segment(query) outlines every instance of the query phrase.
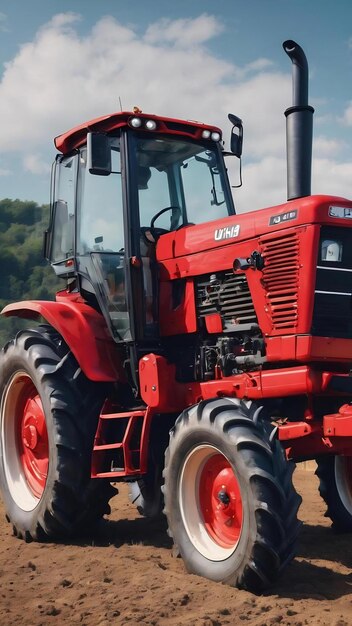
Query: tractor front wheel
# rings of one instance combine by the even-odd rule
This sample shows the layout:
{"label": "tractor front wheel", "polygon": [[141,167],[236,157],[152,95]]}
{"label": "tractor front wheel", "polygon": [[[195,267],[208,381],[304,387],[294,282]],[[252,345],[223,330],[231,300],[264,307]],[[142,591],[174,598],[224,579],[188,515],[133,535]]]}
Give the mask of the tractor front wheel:
{"label": "tractor front wheel", "polygon": [[317,468],[316,473],[319,479],[319,491],[321,496],[327,505],[327,509],[325,516],[332,520],[332,527],[339,532],[352,532],[352,456],[337,456],[328,456],[317,459]]}
{"label": "tractor front wheel", "polygon": [[294,465],[288,462],[278,441],[270,436],[273,430],[269,422],[265,420],[263,407],[234,399],[222,399],[203,402],[185,411],[179,417],[171,434],[169,447],[166,453],[164,476],[165,513],[168,521],[169,531],[188,571],[213,580],[257,592],[261,591],[273,582],[284,565],[293,558],[299,526],[296,515],[301,500],[293,488],[291,477]]}
{"label": "tractor front wheel", "polygon": [[71,353],[60,337],[49,327],[42,327],[37,330],[20,332],[2,351],[0,366],[0,485],[8,520],[12,523],[14,534],[27,541],[62,538],[84,530],[109,510],[108,501],[115,491],[109,484],[91,480],[90,475],[91,452],[98,418],[103,399],[103,388],[98,384],[93,384],[84,377]]}

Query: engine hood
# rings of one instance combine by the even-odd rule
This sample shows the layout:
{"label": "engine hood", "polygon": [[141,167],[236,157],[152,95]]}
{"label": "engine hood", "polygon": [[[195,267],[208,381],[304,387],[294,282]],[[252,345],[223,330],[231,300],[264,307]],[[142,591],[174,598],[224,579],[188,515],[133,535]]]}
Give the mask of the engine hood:
{"label": "engine hood", "polygon": [[[231,216],[218,220],[202,224],[185,226],[176,231],[161,236],[157,244],[157,260],[161,261],[210,250],[220,247],[249,239],[272,232],[300,225],[318,223],[324,224],[331,223],[338,225],[352,225],[352,219],[348,216],[352,209],[352,201],[340,197],[317,195],[298,199],[279,205],[256,211]],[[331,207],[339,207],[346,208],[346,217],[342,217],[340,210],[338,218],[332,214]]]}

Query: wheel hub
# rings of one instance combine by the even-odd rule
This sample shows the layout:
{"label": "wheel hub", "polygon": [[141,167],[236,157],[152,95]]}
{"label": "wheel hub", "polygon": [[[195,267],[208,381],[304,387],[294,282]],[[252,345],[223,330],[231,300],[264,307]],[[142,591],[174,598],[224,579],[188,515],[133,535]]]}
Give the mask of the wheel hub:
{"label": "wheel hub", "polygon": [[224,507],[224,508],[228,506],[230,502],[230,497],[228,493],[226,492],[224,486],[222,490],[217,495],[218,500],[221,502]]}
{"label": "wheel hub", "polygon": [[48,441],[45,417],[40,397],[32,384],[27,383],[23,389],[22,404],[23,408],[22,412],[19,405],[17,414],[19,433],[19,452],[24,474],[30,489],[36,497],[41,497],[45,486],[48,467]]}
{"label": "wheel hub", "polygon": [[242,501],[238,482],[231,466],[225,457],[220,454],[214,454],[204,464],[201,474],[199,486],[199,499],[202,513],[207,531],[212,538],[222,547],[227,547],[234,546],[238,541],[240,535],[242,524]]}
{"label": "wheel hub", "polygon": [[229,557],[235,551],[242,532],[243,516],[242,498],[239,483],[230,462],[216,447],[209,444],[201,444],[192,449],[185,460],[180,478],[179,491],[181,513],[189,538],[198,551],[209,560],[220,561]]}
{"label": "wheel hub", "polygon": [[1,444],[7,484],[12,498],[21,509],[27,511],[33,510],[42,496],[46,485],[49,463],[49,445],[45,414],[39,393],[30,375],[23,370],[17,370],[8,381],[3,397],[1,408]]}
{"label": "wheel hub", "polygon": [[22,433],[22,439],[24,446],[32,450],[36,448],[38,441],[38,432],[34,424],[29,424],[24,427]]}

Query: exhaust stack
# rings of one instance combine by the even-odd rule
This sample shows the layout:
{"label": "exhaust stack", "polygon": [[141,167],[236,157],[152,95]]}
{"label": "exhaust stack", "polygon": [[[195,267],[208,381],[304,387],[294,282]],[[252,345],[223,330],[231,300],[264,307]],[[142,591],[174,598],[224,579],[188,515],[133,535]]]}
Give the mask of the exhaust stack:
{"label": "exhaust stack", "polygon": [[305,54],[300,46],[292,40],[288,40],[283,43],[284,50],[292,62],[292,85],[293,99],[292,106],[286,109],[285,113],[286,119],[286,140],[287,162],[287,199],[290,200],[311,195],[312,134],[313,130],[313,117],[314,109],[308,103],[308,64]]}

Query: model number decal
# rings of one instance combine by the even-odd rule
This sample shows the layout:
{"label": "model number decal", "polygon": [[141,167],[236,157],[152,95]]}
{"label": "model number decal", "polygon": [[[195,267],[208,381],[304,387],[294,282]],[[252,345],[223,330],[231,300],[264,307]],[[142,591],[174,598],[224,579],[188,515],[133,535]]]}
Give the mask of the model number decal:
{"label": "model number decal", "polygon": [[218,241],[226,239],[234,238],[238,237],[240,230],[240,225],[233,225],[235,226],[226,227],[215,230],[214,237],[215,241]]}
{"label": "model number decal", "polygon": [[279,224],[283,222],[289,221],[297,218],[298,212],[297,210],[293,210],[278,215],[272,216],[271,216],[269,221],[269,225],[275,225]]}
{"label": "model number decal", "polygon": [[329,216],[338,218],[351,219],[352,219],[352,208],[348,208],[339,206],[330,206],[329,209]]}

